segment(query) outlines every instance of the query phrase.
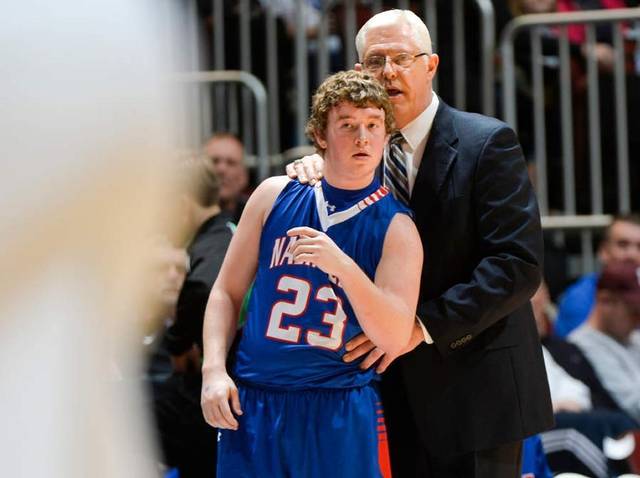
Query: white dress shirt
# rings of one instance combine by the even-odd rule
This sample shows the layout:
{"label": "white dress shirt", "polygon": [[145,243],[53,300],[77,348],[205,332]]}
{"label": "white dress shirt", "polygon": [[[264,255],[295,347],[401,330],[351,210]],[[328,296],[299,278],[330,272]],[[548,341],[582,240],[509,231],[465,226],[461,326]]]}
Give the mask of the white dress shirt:
{"label": "white dress shirt", "polygon": [[[432,92],[432,99],[428,107],[413,120],[400,130],[405,140],[402,146],[404,154],[409,186],[409,193],[412,193],[418,171],[430,132],[439,104],[439,99],[435,92]],[[424,341],[428,344],[433,344],[433,340],[423,323],[416,317],[418,323],[422,330],[424,337]]]}
{"label": "white dress shirt", "polygon": [[408,174],[409,192],[411,194],[429,135],[439,104],[438,96],[433,91],[431,102],[427,108],[408,124],[400,130],[405,140],[402,147],[405,157],[405,166]]}

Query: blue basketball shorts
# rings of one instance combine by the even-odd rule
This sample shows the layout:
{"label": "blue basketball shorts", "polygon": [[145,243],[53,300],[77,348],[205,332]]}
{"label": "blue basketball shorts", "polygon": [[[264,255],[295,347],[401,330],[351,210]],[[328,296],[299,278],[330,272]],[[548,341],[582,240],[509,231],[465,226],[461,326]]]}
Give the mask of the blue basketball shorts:
{"label": "blue basketball shorts", "polygon": [[391,478],[386,431],[379,392],[375,384],[357,388],[344,389],[292,391],[276,391],[238,384],[243,415],[237,417],[239,424],[238,430],[219,430],[217,478],[262,478],[266,477],[311,478]]}

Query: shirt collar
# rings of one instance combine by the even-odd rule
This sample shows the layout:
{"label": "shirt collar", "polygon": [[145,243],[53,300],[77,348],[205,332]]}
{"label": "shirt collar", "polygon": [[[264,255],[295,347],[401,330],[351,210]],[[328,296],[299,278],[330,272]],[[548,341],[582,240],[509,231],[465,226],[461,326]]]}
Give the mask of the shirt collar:
{"label": "shirt collar", "polygon": [[404,138],[413,151],[415,151],[419,145],[428,135],[432,126],[439,104],[439,99],[435,92],[432,92],[432,99],[428,107],[424,110],[413,120],[403,128],[400,130]]}

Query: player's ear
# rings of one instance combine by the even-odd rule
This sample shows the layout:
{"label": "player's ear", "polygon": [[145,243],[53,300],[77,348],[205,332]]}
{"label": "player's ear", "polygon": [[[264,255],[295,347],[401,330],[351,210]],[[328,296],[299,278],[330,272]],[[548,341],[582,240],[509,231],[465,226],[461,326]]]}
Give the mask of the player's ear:
{"label": "player's ear", "polygon": [[326,150],[327,146],[327,142],[324,136],[324,134],[322,134],[316,130],[315,132],[314,130],[314,137],[317,144],[322,150]]}

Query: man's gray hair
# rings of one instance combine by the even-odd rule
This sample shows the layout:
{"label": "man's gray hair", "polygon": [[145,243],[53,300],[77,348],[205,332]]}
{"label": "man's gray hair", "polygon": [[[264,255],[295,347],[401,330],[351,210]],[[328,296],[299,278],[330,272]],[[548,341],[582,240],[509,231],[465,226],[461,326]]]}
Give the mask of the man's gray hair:
{"label": "man's gray hair", "polygon": [[425,24],[416,14],[409,10],[392,9],[377,14],[370,18],[361,28],[357,34],[355,39],[359,60],[362,61],[363,59],[366,36],[369,29],[383,25],[398,24],[404,23],[410,26],[411,31],[416,44],[421,51],[431,55],[432,53],[432,46],[429,32]]}

